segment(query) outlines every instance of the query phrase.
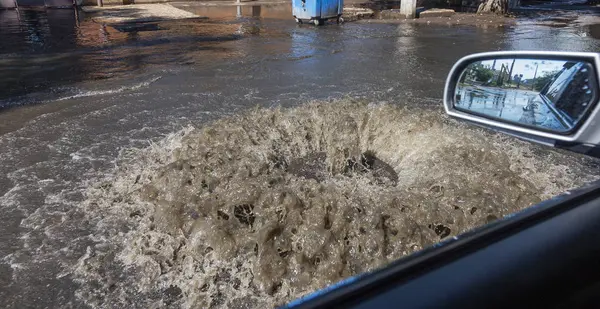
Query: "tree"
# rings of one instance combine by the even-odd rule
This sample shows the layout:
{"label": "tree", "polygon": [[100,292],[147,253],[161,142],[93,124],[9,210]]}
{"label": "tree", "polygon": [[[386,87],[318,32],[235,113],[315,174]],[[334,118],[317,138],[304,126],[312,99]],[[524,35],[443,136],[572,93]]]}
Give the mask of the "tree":
{"label": "tree", "polygon": [[473,75],[475,80],[484,83],[485,83],[491,80],[494,74],[492,70],[486,67],[479,63],[472,65],[472,69]]}
{"label": "tree", "polygon": [[485,13],[493,13],[501,15],[507,14],[510,9],[518,7],[520,4],[520,0],[484,0],[479,6],[477,12],[478,14]]}

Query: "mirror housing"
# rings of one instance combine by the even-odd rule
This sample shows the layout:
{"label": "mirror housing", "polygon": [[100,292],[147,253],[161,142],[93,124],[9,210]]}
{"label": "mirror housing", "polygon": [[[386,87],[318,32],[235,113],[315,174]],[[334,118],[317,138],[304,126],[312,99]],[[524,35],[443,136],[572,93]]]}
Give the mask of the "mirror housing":
{"label": "mirror housing", "polygon": [[[446,113],[452,117],[509,134],[527,140],[555,147],[564,148],[600,158],[600,73],[600,54],[594,53],[561,52],[517,51],[510,52],[493,52],[473,54],[460,59],[452,68],[447,79],[444,94],[444,105]],[[487,94],[494,96],[501,92],[505,99],[507,93],[512,94],[526,92],[531,101],[536,96],[535,108],[544,109],[544,113],[551,113],[559,115],[550,100],[538,98],[549,88],[554,81],[565,80],[559,73],[574,67],[573,63],[586,67],[586,87],[589,87],[584,108],[577,118],[577,122],[561,130],[525,122],[517,117],[513,117],[522,103],[511,105],[512,111],[512,116],[502,116],[502,112],[495,114],[492,109],[487,110],[464,105],[460,98],[465,92],[465,87],[474,87],[466,90],[487,98]],[[536,77],[527,82],[531,90],[522,90],[520,84],[524,79],[522,74],[512,74],[515,66],[515,60],[526,60],[532,63],[543,62],[564,65],[564,70],[559,72],[547,82],[545,87],[538,87],[539,92],[533,90]],[[508,76],[507,83],[496,83],[492,85],[488,82],[479,83],[467,81],[483,80],[494,75],[503,74],[496,67],[496,61],[507,63],[512,63],[509,74],[506,69],[504,74]],[[485,67],[488,72],[479,78],[468,76],[474,66],[481,66],[486,63]],[[480,99],[479,105],[490,106],[484,99],[482,104]],[[529,106],[522,106],[522,113],[528,110]],[[494,65],[489,69],[491,60]],[[502,108],[506,107],[502,102]]]}

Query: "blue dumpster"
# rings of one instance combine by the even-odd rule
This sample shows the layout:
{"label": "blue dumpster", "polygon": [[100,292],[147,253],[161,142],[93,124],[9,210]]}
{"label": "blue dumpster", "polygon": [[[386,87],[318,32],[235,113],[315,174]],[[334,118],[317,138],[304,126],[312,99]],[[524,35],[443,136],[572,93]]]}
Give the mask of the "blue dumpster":
{"label": "blue dumpster", "polygon": [[343,0],[292,0],[293,8],[293,15],[297,23],[312,22],[316,25],[322,25],[325,20],[336,18],[338,23],[343,22],[342,16],[343,8]]}

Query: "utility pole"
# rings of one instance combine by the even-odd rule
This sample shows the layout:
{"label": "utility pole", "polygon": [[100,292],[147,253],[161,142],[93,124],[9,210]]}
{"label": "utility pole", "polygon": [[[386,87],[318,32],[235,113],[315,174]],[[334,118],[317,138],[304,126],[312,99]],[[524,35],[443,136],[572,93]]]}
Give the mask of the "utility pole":
{"label": "utility pole", "polygon": [[513,59],[509,73],[508,78],[509,85],[510,87],[510,83],[513,77],[512,76],[513,69],[516,59]]}
{"label": "utility pole", "polygon": [[408,19],[414,19],[416,16],[416,0],[401,0],[400,10],[400,14],[404,17]]}
{"label": "utility pole", "polygon": [[536,68],[534,74],[534,76],[532,82],[532,86],[531,90],[534,90],[535,83],[535,79],[537,75],[538,65],[538,63],[534,63],[536,64]]}

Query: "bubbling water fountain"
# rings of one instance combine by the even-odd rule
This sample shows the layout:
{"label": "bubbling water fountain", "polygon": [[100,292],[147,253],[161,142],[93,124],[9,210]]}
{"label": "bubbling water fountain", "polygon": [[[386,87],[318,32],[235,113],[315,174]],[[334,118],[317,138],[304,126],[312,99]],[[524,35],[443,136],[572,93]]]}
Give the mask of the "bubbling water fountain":
{"label": "bubbling water fountain", "polygon": [[[202,127],[189,127],[146,149],[125,151],[114,175],[88,190],[87,213],[95,224],[100,245],[90,249],[77,266],[76,273],[87,282],[97,280],[98,289],[82,288],[79,295],[92,305],[105,306],[108,298],[115,304],[131,296],[154,297],[156,305],[190,308],[265,308],[280,304],[350,276],[371,270],[444,239],[502,217],[592,179],[578,171],[582,163],[568,160],[560,153],[506,137],[467,127],[448,119],[439,112],[406,109],[384,104],[368,104],[344,100],[327,103],[313,103],[290,109],[258,109]],[[106,267],[109,262],[132,274],[128,278],[112,279]]]}

